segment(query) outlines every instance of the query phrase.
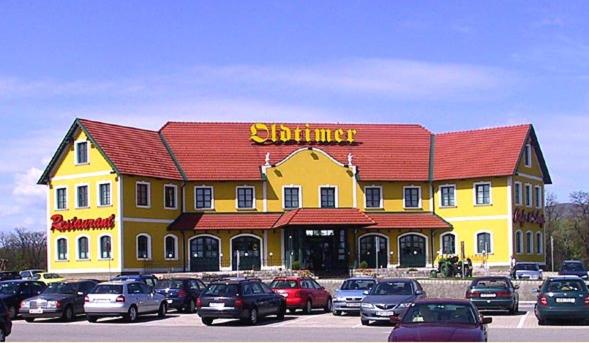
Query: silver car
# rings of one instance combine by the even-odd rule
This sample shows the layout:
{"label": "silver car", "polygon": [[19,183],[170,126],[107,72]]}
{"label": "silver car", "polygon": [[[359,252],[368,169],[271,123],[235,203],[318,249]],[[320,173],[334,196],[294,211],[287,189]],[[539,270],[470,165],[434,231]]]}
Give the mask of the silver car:
{"label": "silver car", "polygon": [[519,262],[514,265],[512,272],[512,278],[517,279],[542,280],[543,278],[543,271],[540,267],[538,263],[530,262]]}
{"label": "silver car", "polygon": [[113,281],[98,284],[85,298],[84,308],[89,322],[96,322],[98,318],[103,317],[123,316],[127,321],[132,322],[136,320],[140,314],[157,313],[159,317],[165,317],[167,310],[167,303],[164,296],[153,291],[153,289],[144,283],[135,281]]}

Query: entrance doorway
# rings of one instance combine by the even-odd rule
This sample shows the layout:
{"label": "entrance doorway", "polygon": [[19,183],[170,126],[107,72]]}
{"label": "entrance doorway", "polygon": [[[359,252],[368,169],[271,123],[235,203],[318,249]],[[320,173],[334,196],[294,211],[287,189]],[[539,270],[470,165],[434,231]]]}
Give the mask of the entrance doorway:
{"label": "entrance doorway", "polygon": [[219,271],[220,266],[219,263],[219,239],[209,236],[199,236],[190,240],[190,272],[215,271]]}
{"label": "entrance doorway", "polygon": [[400,267],[426,267],[426,239],[420,235],[414,234],[409,234],[399,238]]}
{"label": "entrance doorway", "polygon": [[232,270],[238,270],[238,263],[239,265],[239,270],[260,270],[261,266],[261,239],[253,236],[241,236],[233,238],[231,241],[232,249]]}
{"label": "entrance doorway", "polygon": [[344,229],[314,229],[287,229],[285,233],[285,251],[287,259],[287,268],[291,268],[295,262],[303,269],[308,269],[317,272],[334,272],[347,271],[348,265],[347,231]]}
{"label": "entrance doorway", "polygon": [[368,268],[387,268],[388,264],[387,262],[388,258],[388,239],[379,235],[372,234],[361,237],[359,241],[359,248],[360,263],[365,262],[368,264]]}

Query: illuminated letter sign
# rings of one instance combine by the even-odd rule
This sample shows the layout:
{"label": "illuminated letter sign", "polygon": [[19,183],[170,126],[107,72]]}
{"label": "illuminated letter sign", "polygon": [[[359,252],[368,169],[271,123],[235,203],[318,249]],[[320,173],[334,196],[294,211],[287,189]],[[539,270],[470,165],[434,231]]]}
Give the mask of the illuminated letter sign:
{"label": "illuminated letter sign", "polygon": [[291,128],[283,124],[275,124],[255,123],[250,126],[250,140],[255,143],[259,144],[274,143],[288,143],[290,142],[312,144],[310,143],[324,144],[339,143],[337,144],[346,143],[351,144],[355,142],[356,129],[347,129],[339,128],[335,129],[323,128],[311,128],[309,124],[305,124],[304,127],[299,127]]}
{"label": "illuminated letter sign", "polygon": [[115,224],[115,215],[113,214],[106,218],[86,219],[82,219],[75,217],[66,221],[61,214],[56,214],[50,217],[52,221],[51,229],[61,231],[78,230],[101,229],[109,229],[114,228]]}

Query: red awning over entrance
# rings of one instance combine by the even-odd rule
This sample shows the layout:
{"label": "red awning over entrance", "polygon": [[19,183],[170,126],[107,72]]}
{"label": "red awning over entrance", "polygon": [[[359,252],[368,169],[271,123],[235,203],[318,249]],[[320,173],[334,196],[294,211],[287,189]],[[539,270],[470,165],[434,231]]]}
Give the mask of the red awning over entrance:
{"label": "red awning over entrance", "polygon": [[298,209],[289,211],[284,213],[275,225],[275,227],[293,226],[332,225],[363,226],[372,225],[376,223],[369,217],[358,209],[350,208],[300,208]]}
{"label": "red awning over entrance", "polygon": [[183,213],[167,228],[170,230],[209,230],[232,229],[272,229],[274,225],[282,215],[282,213]]}

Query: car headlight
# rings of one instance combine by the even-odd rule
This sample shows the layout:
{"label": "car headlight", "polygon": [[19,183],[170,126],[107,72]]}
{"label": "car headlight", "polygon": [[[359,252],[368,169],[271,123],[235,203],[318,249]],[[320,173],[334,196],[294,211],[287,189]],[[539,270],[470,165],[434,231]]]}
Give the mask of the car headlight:
{"label": "car headlight", "polygon": [[406,308],[412,305],[410,304],[412,303],[401,303],[397,306],[400,308]]}
{"label": "car headlight", "polygon": [[26,308],[30,307],[30,301],[23,300],[25,301],[22,301],[20,306],[21,308],[26,307]]}
{"label": "car headlight", "polygon": [[337,295],[334,301],[339,302],[345,302],[346,298],[345,300],[345,297],[337,297]]}
{"label": "car headlight", "polygon": [[361,308],[366,309],[370,309],[374,308],[373,304],[367,303],[362,303],[361,306]]}
{"label": "car headlight", "polygon": [[47,307],[50,308],[55,308],[57,307],[57,303],[59,302],[56,301],[48,301],[47,303]]}

